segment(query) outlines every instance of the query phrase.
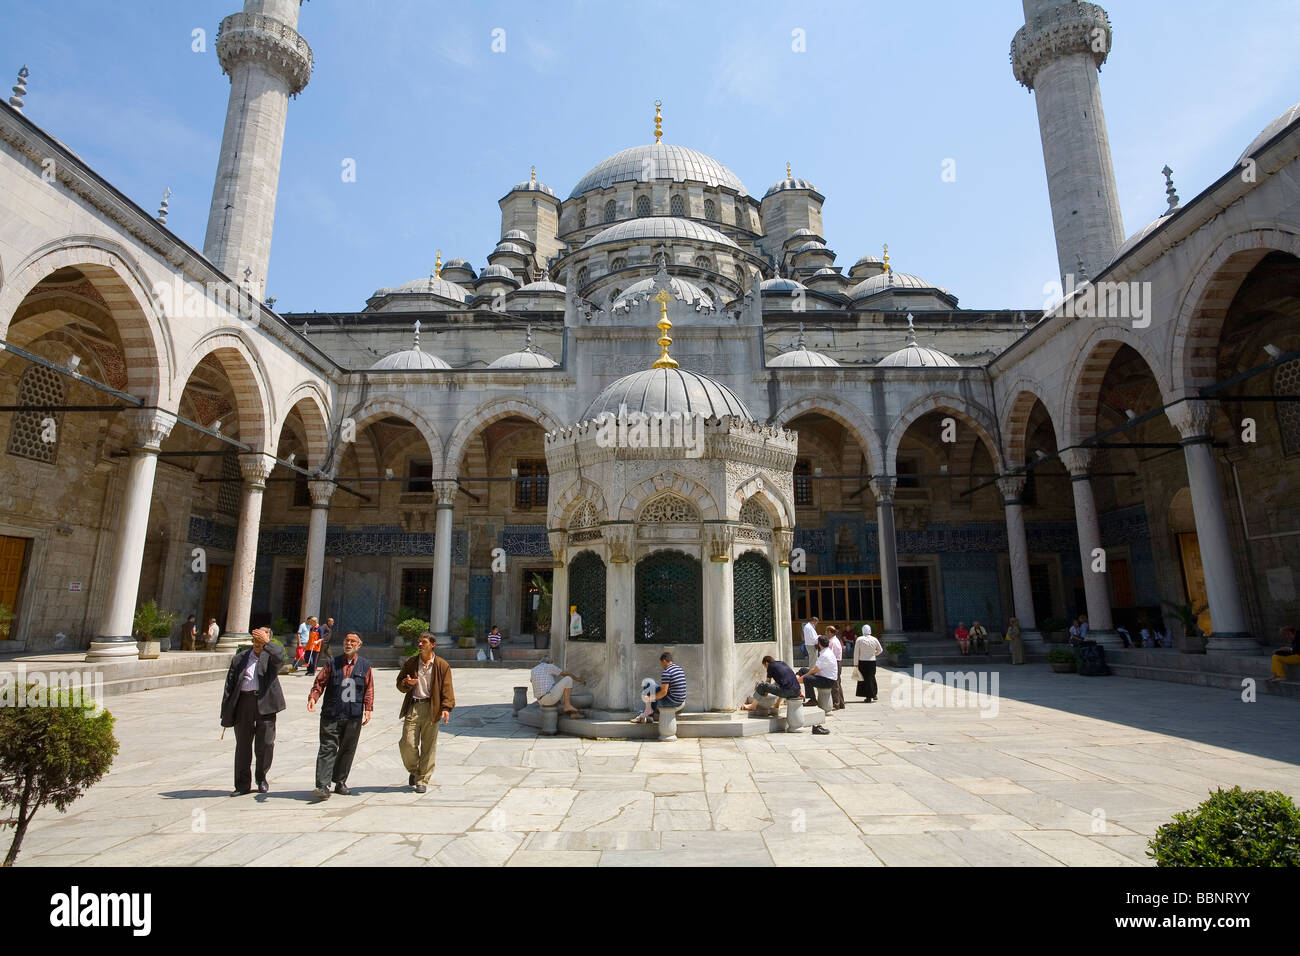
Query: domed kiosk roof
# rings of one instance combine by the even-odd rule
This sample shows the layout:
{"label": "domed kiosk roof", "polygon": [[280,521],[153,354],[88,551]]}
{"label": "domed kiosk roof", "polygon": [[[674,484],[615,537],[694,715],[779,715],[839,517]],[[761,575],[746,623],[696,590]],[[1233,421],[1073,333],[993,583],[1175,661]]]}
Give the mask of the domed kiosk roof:
{"label": "domed kiosk roof", "polygon": [[753,416],[737,395],[728,387],[701,374],[680,368],[659,367],[633,373],[617,380],[602,391],[587,408],[582,417],[584,421],[597,420],[604,412],[617,416],[622,408],[626,412],[698,414],[707,417],[737,416],[753,422]]}
{"label": "domed kiosk roof", "polygon": [[568,198],[575,198],[593,190],[607,188],[621,182],[644,182],[646,169],[655,171],[654,180],[670,180],[676,182],[699,182],[710,186],[728,188],[742,195],[748,195],[743,182],[724,165],[706,154],[687,147],[656,142],[622,150],[597,164],[575,186]]}

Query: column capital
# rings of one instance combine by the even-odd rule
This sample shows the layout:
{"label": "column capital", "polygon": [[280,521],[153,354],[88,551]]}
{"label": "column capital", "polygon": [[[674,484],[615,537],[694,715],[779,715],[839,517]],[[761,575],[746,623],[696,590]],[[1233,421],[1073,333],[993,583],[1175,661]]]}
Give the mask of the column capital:
{"label": "column capital", "polygon": [[333,479],[311,479],[307,482],[313,509],[328,509],[337,486]]}
{"label": "column capital", "polygon": [[438,508],[450,508],[454,506],[456,496],[459,487],[455,481],[434,481],[433,488],[437,501]]}
{"label": "column capital", "polygon": [[610,563],[621,564],[630,562],[630,548],[632,536],[633,526],[627,523],[608,524],[601,527],[609,548],[609,557]]}
{"label": "column capital", "polygon": [[892,502],[893,497],[897,486],[897,479],[892,477],[886,478],[881,477],[871,478],[869,482],[872,492],[878,503],[885,502]]}
{"label": "column capital", "polygon": [[175,414],[156,407],[134,409],[128,413],[132,439],[135,445],[141,450],[155,453],[159,451],[161,444],[170,434],[177,419]]}
{"label": "column capital", "polygon": [[794,546],[794,529],[778,528],[773,530],[773,540],[779,567],[788,567],[790,554]]}
{"label": "column capital", "polygon": [[1208,440],[1212,437],[1213,412],[1208,402],[1197,399],[1181,401],[1167,408],[1166,415],[1171,423],[1179,432],[1184,441],[1191,441],[1199,439]]}
{"label": "column capital", "polygon": [[1095,457],[1095,450],[1090,448],[1073,448],[1060,452],[1060,458],[1070,475],[1072,479],[1087,478]]}
{"label": "column capital", "polygon": [[731,547],[735,539],[735,529],[730,526],[721,524],[705,525],[705,539],[707,543],[710,560],[719,563],[723,563],[730,560]]}
{"label": "column capital", "polygon": [[264,489],[266,481],[275,466],[275,460],[273,456],[263,453],[239,454],[239,461],[242,477],[247,484],[259,489]]}
{"label": "column capital", "polygon": [[548,530],[547,534],[549,545],[554,561],[554,566],[558,568],[566,566],[566,554],[568,533],[563,530]]}
{"label": "column capital", "polygon": [[1027,479],[1024,475],[1005,475],[996,480],[1005,504],[1020,504],[1020,497]]}

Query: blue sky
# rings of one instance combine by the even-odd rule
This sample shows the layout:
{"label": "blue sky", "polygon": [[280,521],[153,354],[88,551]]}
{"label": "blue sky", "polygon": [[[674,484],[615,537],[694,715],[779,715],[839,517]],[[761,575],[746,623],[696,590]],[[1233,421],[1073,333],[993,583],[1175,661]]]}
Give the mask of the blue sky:
{"label": "blue sky", "polygon": [[[536,164],[539,177],[564,198],[585,171],[615,151],[652,140],[653,101],[663,99],[665,141],[698,148],[728,165],[757,197],[784,174],[785,162],[825,194],[825,236],[843,268],[888,242],[893,265],[950,288],[965,308],[1039,308],[1057,267],[1034,99],[1012,77],[1007,47],[1023,20],[1020,2],[807,3],[433,2],[426,0],[313,0],[303,6],[300,29],[316,53],[312,84],[290,105],[268,289],[282,311],[359,311],[372,290],[428,274],[437,248],[482,267],[499,234],[498,200]],[[25,113],[141,206],[153,212],[166,185],[173,189],[169,227],[201,249],[229,89],[213,50],[218,23],[243,5],[237,0],[51,0],[38,4],[0,0],[0,68],[5,86],[24,62],[32,69]],[[1142,0],[1109,0],[1116,44],[1100,78],[1127,235],[1166,208],[1161,167],[1169,163],[1184,202],[1224,174],[1259,130],[1300,97],[1300,0],[1186,0],[1174,6]],[[356,160],[357,182],[342,182],[343,160]],[[207,30],[206,52],[191,51],[195,28]],[[505,53],[491,52],[496,28],[505,30]],[[955,160],[956,182],[942,181],[943,162]],[[804,30],[806,52],[791,49],[794,30]]]}

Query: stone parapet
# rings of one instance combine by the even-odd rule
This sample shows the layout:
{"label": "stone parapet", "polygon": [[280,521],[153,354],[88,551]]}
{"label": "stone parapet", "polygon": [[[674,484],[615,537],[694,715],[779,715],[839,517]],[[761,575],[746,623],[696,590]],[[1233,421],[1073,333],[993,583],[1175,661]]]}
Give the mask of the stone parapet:
{"label": "stone parapet", "polygon": [[230,74],[238,63],[251,59],[257,60],[287,82],[291,96],[301,92],[309,82],[313,65],[313,55],[309,44],[295,29],[266,15],[241,12],[226,17],[220,25],[216,44],[219,61],[225,73]]}
{"label": "stone parapet", "polygon": [[1111,25],[1106,11],[1097,4],[1086,2],[1060,4],[1039,12],[1016,33],[1011,46],[1010,57],[1016,79],[1030,90],[1034,89],[1034,80],[1041,68],[1062,56],[1080,52],[1091,54],[1098,68],[1106,61],[1111,45]]}

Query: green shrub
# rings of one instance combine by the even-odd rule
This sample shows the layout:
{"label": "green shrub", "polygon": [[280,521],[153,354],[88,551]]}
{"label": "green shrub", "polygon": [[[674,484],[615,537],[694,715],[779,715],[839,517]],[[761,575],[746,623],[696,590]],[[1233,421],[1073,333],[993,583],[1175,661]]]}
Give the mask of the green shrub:
{"label": "green shrub", "polygon": [[[83,706],[71,706],[75,699],[66,691],[49,691],[48,706],[0,706],[0,805],[15,808],[14,817],[4,822],[16,828],[3,866],[11,866],[16,860],[27,828],[39,807],[52,803],[61,813],[85,791],[107,773],[118,750],[111,714],[82,700]],[[37,685],[29,685],[29,698]]]}
{"label": "green shrub", "polygon": [[418,638],[430,629],[430,622],[416,617],[412,617],[402,620],[397,626],[397,631],[403,639],[405,653],[409,656],[413,655],[418,651],[417,644]]}
{"label": "green shrub", "polygon": [[133,619],[133,633],[143,639],[160,641],[169,637],[173,628],[180,619],[180,614],[163,611],[155,601],[151,599],[138,608]]}
{"label": "green shrub", "polygon": [[12,609],[4,603],[0,603],[0,640],[7,640],[10,634],[11,624],[13,618]]}
{"label": "green shrub", "polygon": [[1046,659],[1049,664],[1072,664],[1077,666],[1079,662],[1079,657],[1074,651],[1064,648],[1052,648],[1047,652]]}
{"label": "green shrub", "polygon": [[884,645],[884,649],[887,654],[896,655],[902,655],[907,653],[908,647],[907,643],[897,642],[889,642]]}
{"label": "green shrub", "polygon": [[1194,810],[1177,814],[1170,823],[1159,826],[1146,854],[1155,860],[1157,866],[1182,867],[1255,867],[1300,866],[1300,811],[1288,795],[1276,791],[1244,790],[1239,785],[1230,790],[1218,789]]}
{"label": "green shrub", "polygon": [[1068,629],[1069,623],[1066,619],[1058,617],[1050,617],[1041,622],[1040,627],[1043,632],[1050,633],[1061,632]]}
{"label": "green shrub", "polygon": [[273,634],[289,634],[294,633],[295,629],[289,619],[281,617],[273,620],[271,627]]}

